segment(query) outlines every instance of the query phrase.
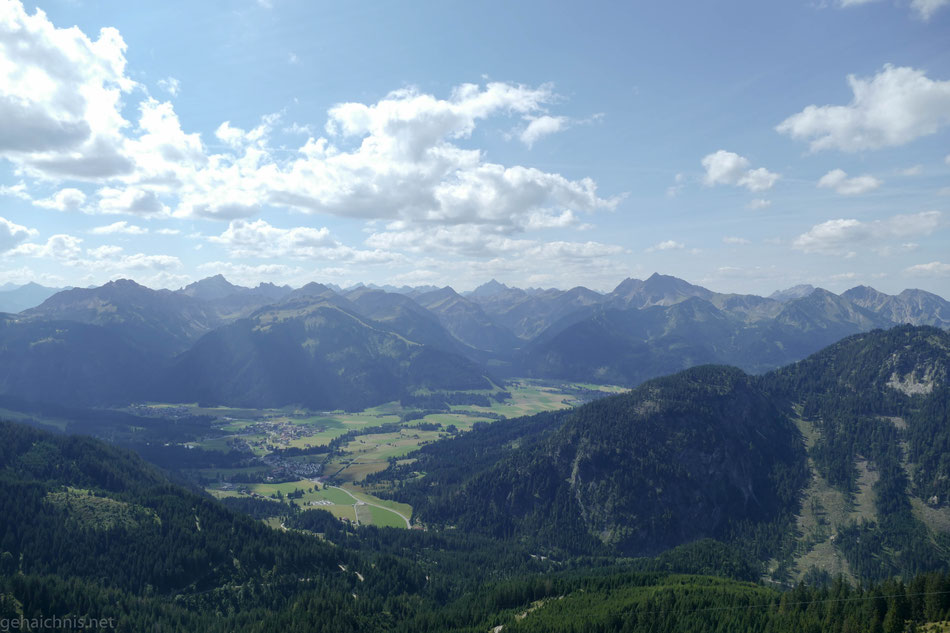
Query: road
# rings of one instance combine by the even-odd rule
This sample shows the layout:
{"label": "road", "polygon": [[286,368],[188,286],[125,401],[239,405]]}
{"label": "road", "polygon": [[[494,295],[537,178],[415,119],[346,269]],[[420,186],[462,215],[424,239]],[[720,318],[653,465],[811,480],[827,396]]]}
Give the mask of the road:
{"label": "road", "polygon": [[356,498],[354,495],[347,490],[334,486],[329,486],[327,487],[339,490],[345,493],[354,500],[354,514],[356,518],[356,525],[359,525],[359,520],[356,506],[362,504],[379,508],[393,513],[401,517],[405,522],[407,528],[411,528],[411,524],[409,518],[394,509],[386,507]]}

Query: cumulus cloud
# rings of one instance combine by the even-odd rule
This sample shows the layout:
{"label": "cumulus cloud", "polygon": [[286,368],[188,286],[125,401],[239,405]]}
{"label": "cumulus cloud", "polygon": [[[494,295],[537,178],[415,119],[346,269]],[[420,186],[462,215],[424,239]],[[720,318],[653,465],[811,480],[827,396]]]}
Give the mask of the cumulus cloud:
{"label": "cumulus cloud", "polygon": [[794,247],[807,253],[819,253],[852,256],[856,253],[855,249],[863,246],[874,247],[887,240],[929,235],[941,226],[942,216],[937,210],[914,214],[896,215],[884,220],[866,222],[855,219],[834,219],[816,225],[793,242]]}
{"label": "cumulus cloud", "polygon": [[808,141],[812,151],[835,149],[850,152],[902,145],[921,137],[933,134],[950,123],[950,81],[930,80],[923,71],[907,67],[896,67],[889,64],[871,79],[848,75],[848,82],[854,95],[850,105],[807,106],[804,110],[788,118],[776,127],[777,131],[794,139]]}
{"label": "cumulus cloud", "polygon": [[87,199],[85,193],[80,190],[73,188],[63,188],[49,198],[34,200],[33,204],[40,207],[62,211],[76,211],[81,209]]}
{"label": "cumulus cloud", "polygon": [[20,225],[14,223],[0,216],[0,254],[9,251],[25,240],[38,234],[37,230]]}
{"label": "cumulus cloud", "polygon": [[646,252],[651,252],[671,250],[680,250],[686,248],[683,243],[672,240],[665,240],[667,241],[662,241],[646,249]]}
{"label": "cumulus cloud", "polygon": [[840,169],[834,169],[823,176],[818,182],[818,187],[823,188],[830,188],[842,195],[858,195],[868,192],[877,188],[882,184],[880,180],[869,175],[865,175],[849,178],[846,172]]}
{"label": "cumulus cloud", "polygon": [[8,196],[26,200],[32,200],[32,199],[28,192],[26,184],[22,181],[14,185],[0,185],[0,196]]}
{"label": "cumulus cloud", "polygon": [[938,261],[933,261],[928,263],[915,265],[906,268],[904,272],[910,275],[933,276],[945,276],[950,275],[950,263],[945,263]]}
{"label": "cumulus cloud", "polygon": [[756,192],[770,189],[781,176],[776,173],[770,172],[764,168],[750,169],[750,163],[748,159],[735,153],[723,150],[719,150],[704,157],[701,162],[706,171],[704,179],[705,184],[709,186],[724,184],[744,187],[751,191]]}
{"label": "cumulus cloud", "polygon": [[39,8],[30,16],[19,2],[5,1],[0,6],[0,58],[6,63],[0,64],[0,118],[4,123],[0,128],[0,155],[22,165],[29,170],[61,177],[102,178],[128,173],[132,169],[131,161],[122,152],[123,130],[128,124],[121,114],[121,98],[137,85],[125,73],[125,43],[116,28],[103,28],[94,41],[77,28],[57,29]]}
{"label": "cumulus cloud", "polygon": [[[104,181],[99,204],[90,206],[91,212],[157,215],[173,212],[180,217],[204,217],[228,220],[251,217],[268,205],[345,217],[394,219],[426,223],[485,223],[503,226],[512,231],[527,230],[539,213],[559,218],[566,209],[576,214],[615,207],[618,200],[599,197],[592,179],[570,180],[557,174],[521,166],[505,166],[485,161],[480,151],[458,147],[457,140],[468,138],[480,122],[491,117],[514,115],[529,121],[522,138],[529,144],[565,125],[568,119],[546,113],[546,105],[556,100],[550,86],[534,87],[496,82],[481,86],[467,83],[456,88],[444,99],[409,88],[394,91],[375,103],[341,103],[328,110],[325,137],[311,137],[297,149],[275,153],[267,144],[279,116],[267,115],[250,131],[223,122],[214,134],[226,151],[212,152],[197,134],[184,132],[172,105],[149,97],[140,102],[135,126],[120,116],[121,99],[137,85],[125,76],[125,46],[116,30],[105,30],[96,43],[76,29],[56,29],[41,11],[29,17],[18,4],[8,3],[7,21],[23,32],[17,38],[42,49],[31,62],[49,82],[49,96],[31,89],[13,70],[0,92],[11,103],[28,105],[29,113],[57,112],[60,137],[76,126],[74,137],[50,146],[35,126],[4,126],[4,131],[28,129],[16,141],[0,139],[0,155],[7,155],[43,177]],[[72,83],[63,87],[64,78],[43,67],[44,58],[60,59]],[[16,43],[7,42],[7,49],[19,48]]]}
{"label": "cumulus cloud", "polygon": [[224,246],[232,257],[252,257],[263,258],[286,257],[297,259],[309,259],[343,261],[365,263],[387,263],[399,259],[399,255],[381,250],[360,250],[345,245],[333,238],[327,228],[298,227],[287,229],[275,227],[263,220],[250,221],[242,220],[233,220],[221,235],[209,237],[209,241]]}
{"label": "cumulus cloud", "polygon": [[78,259],[82,252],[81,244],[83,239],[66,234],[57,234],[48,238],[45,243],[23,243],[12,250],[10,254],[42,258],[48,258],[67,262]]}
{"label": "cumulus cloud", "polygon": [[130,235],[142,235],[148,233],[148,229],[138,226],[129,224],[127,221],[118,221],[108,225],[96,227],[90,230],[90,233],[97,235],[123,234]]}
{"label": "cumulus cloud", "polygon": [[[484,257],[537,242],[522,237],[528,232],[586,226],[583,216],[617,207],[620,198],[602,196],[592,178],[573,179],[531,167],[490,162],[481,151],[462,144],[488,119],[515,119],[525,125],[518,136],[528,145],[569,125],[584,123],[548,111],[558,99],[550,85],[532,86],[500,82],[458,85],[443,97],[408,88],[398,89],[373,102],[342,102],[328,109],[322,135],[312,126],[294,126],[308,138],[295,148],[272,148],[271,137],[281,119],[278,114],[265,115],[256,126],[245,129],[224,121],[207,144],[200,134],[185,131],[172,104],[152,97],[126,74],[126,45],[116,29],[103,29],[94,40],[77,28],[57,29],[41,10],[29,15],[16,0],[0,2],[0,59],[11,62],[0,66],[0,119],[7,123],[0,130],[0,158],[10,159],[27,177],[46,180],[71,180],[95,183],[94,194],[69,186],[42,202],[50,208],[145,217],[209,218],[229,222],[228,229],[215,238],[235,255],[271,256],[240,236],[255,231],[293,257],[354,261],[391,261],[396,255],[373,243],[404,243],[413,235],[451,234],[463,250],[482,245]],[[306,227],[280,229],[251,219],[269,207],[364,220],[387,228],[371,231],[368,250],[350,247]],[[742,186],[757,189],[771,178],[765,170],[748,170]],[[169,77],[156,83],[171,97],[178,91],[178,82]],[[302,243],[326,238],[327,244]]]}
{"label": "cumulus cloud", "polygon": [[727,236],[722,239],[723,243],[733,245],[744,245],[751,243],[747,239],[739,237]]}
{"label": "cumulus cloud", "polygon": [[520,140],[528,147],[532,147],[534,143],[545,136],[561,131],[566,127],[569,121],[567,117],[559,116],[542,115],[529,118],[529,123],[519,135]]}
{"label": "cumulus cloud", "polygon": [[58,264],[80,270],[85,273],[84,279],[90,283],[101,283],[101,280],[134,274],[145,283],[160,285],[165,285],[176,276],[172,274],[183,267],[179,258],[172,255],[139,253],[125,254],[121,246],[105,245],[84,250],[81,238],[66,234],[52,235],[45,243],[23,243],[12,250],[11,254],[54,260]]}
{"label": "cumulus cloud", "polygon": [[161,202],[156,191],[131,187],[122,189],[110,187],[103,187],[96,192],[98,197],[95,209],[98,213],[107,214],[129,214],[143,216],[160,216],[169,214],[169,208]]}

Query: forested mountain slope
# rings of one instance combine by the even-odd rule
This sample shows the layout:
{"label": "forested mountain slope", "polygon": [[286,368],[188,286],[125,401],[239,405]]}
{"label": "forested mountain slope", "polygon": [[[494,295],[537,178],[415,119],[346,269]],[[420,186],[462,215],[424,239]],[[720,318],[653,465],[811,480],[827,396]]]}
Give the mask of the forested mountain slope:
{"label": "forested mountain slope", "polygon": [[343,409],[356,410],[397,399],[420,389],[474,389],[491,388],[483,369],[461,356],[410,340],[374,321],[365,319],[331,302],[302,296],[259,311],[253,316],[215,330],[178,358],[166,374],[158,395],[164,400],[224,403],[256,407],[267,407],[297,404],[318,409]]}
{"label": "forested mountain slope", "polygon": [[[518,536],[573,549],[594,548],[600,543],[627,554],[652,554],[703,537],[733,538],[747,526],[787,522],[797,509],[798,493],[806,479],[804,450],[799,432],[747,375],[733,368],[706,366],[647,383],[630,393],[593,402],[564,417],[561,427],[536,441],[521,441],[500,460],[474,472],[454,486],[443,477],[429,490],[428,501],[417,505],[418,516],[426,522],[505,537]],[[418,453],[418,471],[441,470],[436,447]],[[424,477],[420,483],[404,485],[406,499],[417,488],[429,486]]]}
{"label": "forested mountain slope", "polygon": [[946,568],[950,559],[950,465],[950,333],[936,328],[903,326],[852,336],[802,361],[758,378],[735,369],[708,365],[645,383],[630,393],[593,402],[558,418],[527,419],[500,431],[475,431],[469,437],[435,443],[412,455],[419,461],[376,475],[404,481],[394,495],[411,503],[424,522],[577,551],[597,551],[601,546],[628,553],[649,553],[708,536],[743,544],[763,562],[774,558],[770,573],[781,580],[841,572],[852,579],[878,579]]}

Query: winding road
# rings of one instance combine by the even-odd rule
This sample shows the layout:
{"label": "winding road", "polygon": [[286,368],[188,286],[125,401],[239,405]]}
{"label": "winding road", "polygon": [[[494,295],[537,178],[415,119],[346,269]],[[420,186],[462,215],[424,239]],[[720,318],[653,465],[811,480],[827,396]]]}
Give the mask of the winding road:
{"label": "winding road", "polygon": [[359,525],[359,520],[357,506],[360,505],[368,505],[382,509],[397,515],[405,521],[406,527],[407,529],[411,529],[411,524],[409,518],[394,509],[383,506],[359,499],[353,495],[350,491],[336,486],[326,486],[329,488],[339,490],[345,493],[354,500],[354,515],[356,518],[356,525]]}

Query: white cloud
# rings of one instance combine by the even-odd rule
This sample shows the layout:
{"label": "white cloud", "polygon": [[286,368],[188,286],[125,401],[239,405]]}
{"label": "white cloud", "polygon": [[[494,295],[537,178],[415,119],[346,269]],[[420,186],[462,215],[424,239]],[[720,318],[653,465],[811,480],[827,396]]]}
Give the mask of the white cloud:
{"label": "white cloud", "polygon": [[97,235],[119,234],[134,235],[142,235],[148,233],[148,229],[135,225],[131,225],[126,221],[119,221],[109,225],[101,226],[91,229],[90,233]]}
{"label": "white cloud", "polygon": [[171,236],[178,235],[182,232],[178,229],[165,228],[159,229],[154,232],[161,235],[166,235]]}
{"label": "white cloud", "polygon": [[727,244],[736,245],[743,245],[748,244],[751,242],[744,238],[739,237],[727,236],[722,239],[723,243]]}
{"label": "white cloud", "polygon": [[173,77],[168,77],[158,81],[158,86],[167,92],[172,96],[177,96],[180,91],[180,81]]}
{"label": "white cloud", "polygon": [[529,122],[525,129],[520,133],[519,138],[524,144],[530,148],[538,140],[545,136],[561,131],[567,126],[568,118],[563,116],[557,116],[544,115],[528,118]]}
{"label": "white cloud", "polygon": [[680,250],[686,247],[683,243],[672,240],[667,240],[658,243],[646,249],[646,252],[650,252],[670,250]]}
{"label": "white cloud", "polygon": [[388,263],[399,259],[399,255],[378,249],[374,250],[358,250],[343,244],[331,236],[328,228],[297,227],[290,229],[282,229],[271,225],[262,219],[251,222],[243,220],[233,220],[221,235],[209,237],[209,241],[224,246],[232,257],[252,257],[265,258],[282,257],[367,263]]}
{"label": "white cloud", "polygon": [[[324,136],[317,136],[311,126],[294,125],[292,131],[309,135],[299,147],[274,149],[269,142],[280,116],[268,115],[249,131],[223,122],[208,146],[198,134],[185,132],[172,104],[151,97],[126,75],[125,44],[116,29],[104,29],[94,41],[77,28],[57,29],[41,10],[29,16],[15,0],[5,0],[0,7],[0,120],[17,122],[0,128],[0,158],[10,159],[28,178],[95,182],[95,195],[70,186],[38,203],[49,208],[75,209],[94,214],[221,219],[232,223],[216,240],[234,256],[272,257],[266,249],[241,238],[244,233],[257,233],[291,257],[350,262],[393,262],[403,257],[377,244],[402,244],[407,251],[420,249],[413,236],[443,252],[493,257],[519,249],[552,249],[567,256],[599,258],[624,249],[594,242],[552,242],[550,248],[523,235],[541,230],[590,227],[584,215],[616,208],[620,198],[602,198],[593,179],[572,179],[528,166],[489,163],[482,151],[462,145],[486,119],[514,118],[525,126],[518,134],[527,145],[563,128],[599,120],[572,120],[547,110],[558,98],[551,87],[495,82],[459,85],[445,99],[410,88],[393,91],[375,102],[337,104],[327,112]],[[352,248],[309,227],[281,229],[247,220],[268,206],[379,222],[385,229],[372,229],[366,249]],[[768,171],[749,169],[741,185],[754,189],[772,185]],[[169,76],[156,84],[173,97],[180,84]],[[37,257],[52,252],[53,246],[20,244]],[[123,103],[141,93],[138,103]],[[127,121],[121,113],[138,112]]]}
{"label": "white cloud", "polygon": [[935,12],[941,8],[950,4],[950,0],[912,0],[911,3],[912,8],[920,18],[926,21],[930,19]]}
{"label": "white cloud", "polygon": [[298,149],[275,156],[266,143],[279,117],[270,115],[250,131],[223,122],[215,136],[229,148],[226,153],[210,154],[197,135],[184,134],[170,105],[149,101],[142,103],[141,137],[128,143],[139,170],[134,177],[124,179],[138,187],[178,198],[175,216],[197,216],[230,220],[251,217],[266,205],[284,206],[312,213],[327,213],[339,216],[447,224],[469,223],[493,225],[508,232],[522,232],[538,225],[531,218],[615,208],[619,200],[599,198],[592,179],[569,180],[560,175],[522,166],[507,167],[483,161],[481,151],[460,149],[452,140],[468,137],[481,119],[512,113],[533,117],[553,96],[549,87],[531,88],[518,85],[493,83],[486,86],[463,85],[455,89],[449,99],[443,100],[409,89],[393,92],[375,104],[343,103],[331,109],[326,127],[330,138],[310,138]]}
{"label": "white cloud", "polygon": [[125,43],[115,28],[102,28],[97,39],[93,41],[77,28],[61,29],[55,28],[40,9],[30,16],[19,2],[5,0],[0,7],[0,118],[4,123],[0,128],[0,155],[26,167],[30,171],[57,177],[104,178],[130,172],[133,165],[122,151],[122,133],[127,124],[120,112],[122,95],[131,91],[136,84],[125,75]]}
{"label": "white cloud", "polygon": [[742,186],[753,192],[763,191],[771,188],[781,176],[764,168],[750,169],[750,163],[748,159],[735,153],[723,150],[719,150],[704,157],[701,162],[706,171],[704,181],[706,185],[711,186],[719,184]]}
{"label": "white cloud", "polygon": [[830,220],[814,226],[795,240],[794,247],[807,253],[820,253],[850,256],[856,254],[855,248],[863,246],[873,247],[889,239],[897,239],[931,234],[941,226],[942,217],[939,211],[929,211],[915,214],[896,215],[884,220],[865,222],[854,219],[840,219]]}
{"label": "white cloud", "polygon": [[257,285],[261,280],[270,280],[281,283],[285,283],[292,278],[299,278],[306,270],[302,268],[289,266],[282,264],[266,264],[250,265],[224,261],[213,261],[200,264],[197,269],[210,274],[223,274],[230,280],[239,284]]}
{"label": "white cloud", "polygon": [[22,181],[15,185],[0,185],[0,196],[8,196],[30,201],[32,199],[27,190],[26,184]]}
{"label": "white cloud", "polygon": [[854,95],[851,103],[846,106],[829,105],[823,106],[810,105],[801,112],[788,118],[777,126],[776,130],[797,140],[808,140],[812,150],[837,149],[850,152],[905,144],[920,137],[935,133],[950,123],[950,81],[933,81],[922,71],[907,67],[896,67],[888,64],[874,77],[866,80],[849,74],[848,81]]}
{"label": "white cloud", "polygon": [[918,248],[919,244],[911,242],[904,243],[892,246],[885,246],[875,249],[875,252],[884,257],[889,257],[896,254],[911,252]]}
{"label": "white cloud", "polygon": [[36,230],[16,224],[0,216],[0,254],[9,251],[25,240],[38,234]]}
{"label": "white cloud", "polygon": [[834,169],[823,176],[818,182],[818,187],[834,189],[838,194],[845,195],[857,195],[865,193],[877,188],[882,184],[880,180],[869,175],[865,175],[849,178],[846,172],[840,169]]}
{"label": "white cloud", "polygon": [[748,208],[754,210],[761,210],[769,207],[773,203],[769,200],[765,199],[753,199],[745,206]]}
{"label": "white cloud", "polygon": [[81,270],[85,273],[84,280],[88,283],[102,283],[103,279],[135,275],[138,280],[151,286],[165,285],[178,276],[171,274],[183,267],[178,257],[168,255],[136,253],[126,255],[121,247],[113,245],[104,245],[83,251],[81,238],[65,234],[58,234],[50,237],[45,243],[24,243],[13,249],[12,254],[53,260],[62,265]]}
{"label": "white cloud", "polygon": [[677,173],[674,178],[674,184],[668,187],[666,191],[666,196],[672,198],[678,196],[681,192],[685,185],[685,175],[681,173]]}
{"label": "white cloud", "polygon": [[83,239],[66,234],[56,234],[47,239],[46,243],[41,244],[33,243],[27,243],[21,244],[12,250],[10,254],[42,258],[47,258],[64,261],[76,260],[81,254],[82,250],[80,245]]}
{"label": "white cloud", "polygon": [[937,261],[933,261],[928,263],[915,265],[906,268],[904,272],[911,275],[934,276],[941,276],[950,275],[950,264]]}
{"label": "white cloud", "polygon": [[65,188],[60,190],[50,198],[34,200],[33,204],[40,207],[62,211],[78,211],[86,201],[86,194],[80,190],[73,188]]}
{"label": "white cloud", "polygon": [[96,260],[111,259],[120,255],[125,250],[121,247],[116,245],[104,245],[102,246],[86,250],[86,254]]}
{"label": "white cloud", "polygon": [[130,188],[120,189],[109,187],[104,187],[97,190],[98,201],[96,205],[96,212],[104,214],[129,214],[141,216],[161,216],[170,214],[168,207],[161,202],[156,192],[148,189]]}
{"label": "white cloud", "polygon": [[[925,21],[929,20],[936,11],[942,7],[950,4],[950,0],[911,0],[910,5],[912,9],[918,17]],[[844,8],[868,4],[878,0],[839,0],[838,5]]]}

